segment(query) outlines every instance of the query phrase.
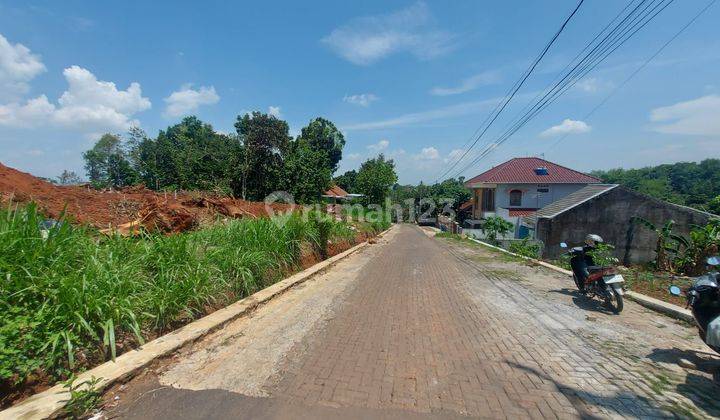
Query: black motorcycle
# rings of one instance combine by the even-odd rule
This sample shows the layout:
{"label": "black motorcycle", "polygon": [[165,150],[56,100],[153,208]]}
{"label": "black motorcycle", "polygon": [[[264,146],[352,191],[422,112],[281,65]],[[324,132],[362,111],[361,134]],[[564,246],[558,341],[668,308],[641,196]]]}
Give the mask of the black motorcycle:
{"label": "black motorcycle", "polygon": [[[694,281],[691,287],[684,292],[687,300],[687,305],[691,310],[697,325],[701,339],[716,352],[720,354],[720,289],[718,285],[720,281],[720,274],[716,271],[712,271],[707,274],[697,277]],[[708,265],[715,267],[720,265],[720,257],[715,256],[707,259]],[[681,296],[683,293],[679,286],[672,285],[669,289],[670,293],[676,296]]]}
{"label": "black motorcycle", "polygon": [[[600,266],[596,265],[590,252],[592,248],[587,246],[571,248],[568,252],[573,273],[573,279],[579,291],[591,297],[595,296],[603,300],[605,305],[618,315],[624,308],[623,294],[624,279],[622,275],[618,274],[616,268],[612,266]],[[563,248],[567,248],[567,244],[563,242],[559,245]]]}

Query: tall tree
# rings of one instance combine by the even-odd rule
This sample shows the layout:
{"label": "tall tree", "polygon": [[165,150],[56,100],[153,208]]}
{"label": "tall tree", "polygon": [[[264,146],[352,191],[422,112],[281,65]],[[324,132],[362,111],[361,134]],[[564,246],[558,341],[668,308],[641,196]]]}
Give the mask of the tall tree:
{"label": "tall tree", "polygon": [[390,192],[391,187],[397,182],[397,177],[393,160],[386,160],[383,154],[379,154],[376,158],[370,159],[364,162],[361,166],[357,176],[356,182],[357,188],[360,193],[365,195],[365,200],[367,204],[382,204]]}
{"label": "tall tree", "polygon": [[96,143],[92,149],[85,152],[83,156],[86,162],[85,167],[90,180],[95,185],[103,188],[112,187],[121,187],[133,184],[137,178],[137,174],[133,169],[127,159],[126,154],[121,140],[119,136],[111,134],[104,134]]}
{"label": "tall tree", "polygon": [[355,193],[356,188],[357,171],[353,170],[344,172],[346,173],[338,176],[333,179],[334,183],[346,191],[350,193]]}
{"label": "tall tree", "polygon": [[177,124],[159,132],[157,139],[149,139],[142,131],[134,130],[130,131],[128,143],[132,145],[129,155],[141,178],[148,187],[158,189],[211,190],[230,194],[234,186],[234,177],[241,153],[240,142],[234,137],[215,132],[210,124],[205,123],[195,117],[187,117]]}
{"label": "tall tree", "polygon": [[290,142],[289,128],[286,122],[273,116],[255,111],[251,114],[237,117],[235,125],[239,139],[243,146],[243,155],[239,165],[240,169],[238,191],[244,199],[261,200],[270,193],[283,187],[282,180],[284,174],[283,165],[283,160]]}
{"label": "tall tree", "polygon": [[291,142],[287,156],[284,162],[285,176],[285,184],[287,188],[297,202],[305,204],[319,201],[323,192],[327,190],[330,186],[332,181],[332,172],[327,155],[323,150],[319,150],[312,147],[302,137],[297,140]]}
{"label": "tall tree", "polygon": [[345,144],[345,140],[343,135],[331,121],[318,117],[311,121],[306,127],[302,128],[299,139],[305,141],[312,149],[323,152],[327,155],[332,175],[337,169],[338,164],[342,157],[342,150]]}

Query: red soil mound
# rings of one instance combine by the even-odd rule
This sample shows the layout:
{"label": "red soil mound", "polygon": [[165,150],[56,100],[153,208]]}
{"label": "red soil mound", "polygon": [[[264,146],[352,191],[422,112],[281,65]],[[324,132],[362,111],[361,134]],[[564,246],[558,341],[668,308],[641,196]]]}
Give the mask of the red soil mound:
{"label": "red soil mound", "polygon": [[[143,185],[124,188],[120,190],[100,191],[84,186],[58,186],[23,172],[5,166],[0,163],[0,202],[26,203],[34,200],[48,217],[58,218],[64,209],[68,215],[78,222],[101,228],[115,227],[135,221],[146,227],[166,232],[174,232],[186,230],[196,226],[201,220],[222,217],[264,217],[268,215],[264,203],[217,197],[202,193],[159,193],[146,189]],[[282,204],[272,204],[274,211],[286,211],[290,207]]]}

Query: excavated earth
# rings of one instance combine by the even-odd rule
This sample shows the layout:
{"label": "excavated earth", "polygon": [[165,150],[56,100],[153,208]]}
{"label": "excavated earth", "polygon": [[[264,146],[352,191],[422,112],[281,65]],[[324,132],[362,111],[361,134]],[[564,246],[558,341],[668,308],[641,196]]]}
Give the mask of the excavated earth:
{"label": "excavated earth", "polygon": [[[221,217],[233,218],[269,216],[265,203],[240,200],[199,192],[162,193],[149,190],[142,186],[134,186],[116,190],[96,190],[89,186],[58,186],[32,175],[6,166],[0,163],[0,203],[4,204],[36,202],[41,210],[48,218],[58,219],[63,211],[74,221],[102,229],[113,228],[134,223],[165,232],[176,232],[193,228],[204,220],[211,220]],[[276,212],[284,212],[290,209],[289,205],[277,203],[268,208]]]}

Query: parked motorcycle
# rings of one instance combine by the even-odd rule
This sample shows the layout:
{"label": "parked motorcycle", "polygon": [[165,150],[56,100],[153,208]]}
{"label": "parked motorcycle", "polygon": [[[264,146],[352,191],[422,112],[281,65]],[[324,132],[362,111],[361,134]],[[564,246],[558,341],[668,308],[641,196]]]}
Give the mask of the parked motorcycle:
{"label": "parked motorcycle", "polygon": [[[586,242],[584,246],[570,248],[568,252],[573,273],[573,279],[580,292],[591,297],[597,297],[603,300],[606,306],[610,308],[614,313],[618,314],[622,311],[624,306],[623,297],[624,293],[623,289],[624,283],[624,279],[622,275],[618,274],[616,268],[612,266],[602,266],[596,265],[593,259],[591,251],[595,249],[596,243],[602,243],[602,238],[597,235],[591,234],[586,237]],[[563,248],[568,248],[567,244],[564,242],[559,245]]]}
{"label": "parked motorcycle", "polygon": [[676,296],[686,295],[687,305],[691,310],[697,325],[701,339],[716,352],[720,354],[720,289],[718,285],[720,282],[720,274],[716,270],[717,266],[720,265],[720,257],[716,256],[707,259],[708,265],[712,267],[710,272],[695,279],[692,285],[683,293],[679,286],[673,285],[669,288],[670,293]]}

